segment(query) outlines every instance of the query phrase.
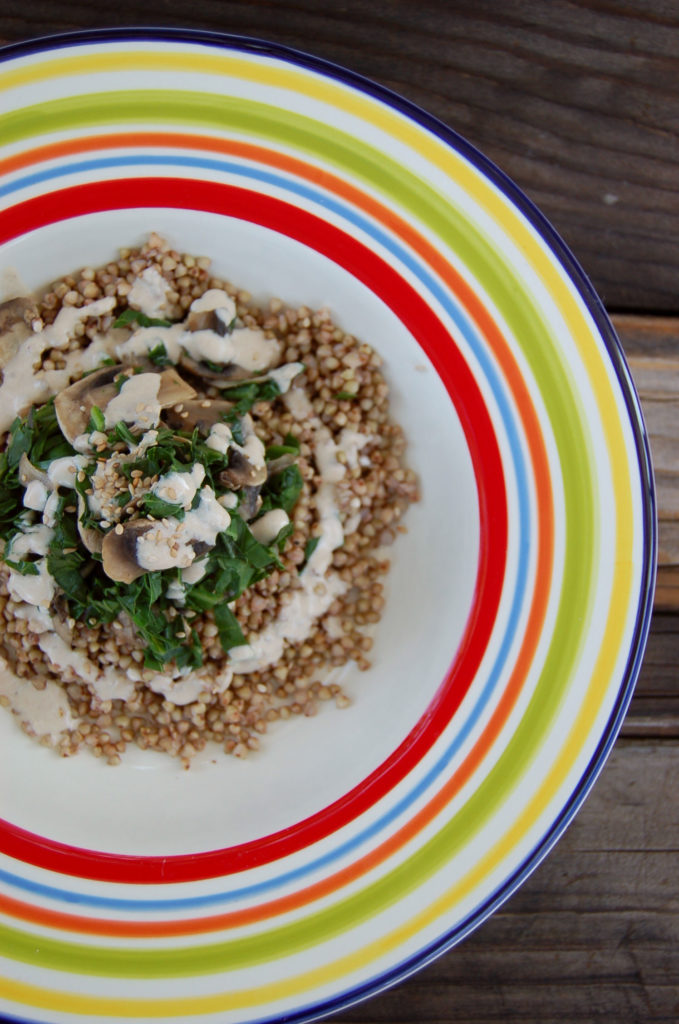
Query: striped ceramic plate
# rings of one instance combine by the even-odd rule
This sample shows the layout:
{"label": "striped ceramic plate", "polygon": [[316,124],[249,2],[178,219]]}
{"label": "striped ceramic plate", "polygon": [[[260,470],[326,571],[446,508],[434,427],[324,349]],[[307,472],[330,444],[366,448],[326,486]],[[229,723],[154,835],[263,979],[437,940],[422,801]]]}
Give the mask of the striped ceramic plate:
{"label": "striped ceramic plate", "polygon": [[155,229],[183,251],[212,257],[216,270],[258,295],[331,308],[342,327],[371,342],[384,357],[396,416],[404,424],[423,495],[396,550],[372,672],[346,680],[353,706],[282,727],[247,764],[216,756],[184,772],[140,751],[115,770],[83,756],[62,760],[31,743],[2,715],[2,822],[0,826],[0,1013],[19,1021],[252,1021],[305,1019],[341,1008],[403,977],[469,932],[518,886],[558,837],[584,798],[614,741],[638,672],[651,611],[655,547],[653,488],[640,410],[617,341],[593,290],[551,227],[506,178],[453,132],[393,94],[318,60],[259,42],[206,35],[132,31],[57,38],[5,49],[0,67],[0,272],[14,270],[33,288],[86,264],[100,264]]}

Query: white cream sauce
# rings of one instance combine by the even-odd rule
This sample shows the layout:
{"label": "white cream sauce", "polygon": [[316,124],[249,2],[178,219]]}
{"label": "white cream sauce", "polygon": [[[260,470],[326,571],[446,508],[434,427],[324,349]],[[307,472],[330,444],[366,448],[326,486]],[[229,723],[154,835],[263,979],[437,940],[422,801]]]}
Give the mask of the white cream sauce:
{"label": "white cream sauce", "polygon": [[198,583],[204,576],[207,570],[207,559],[201,558],[196,560],[188,567],[182,569],[181,574],[182,581],[187,584],[192,585]]}
{"label": "white cream sauce", "polygon": [[223,310],[230,321],[236,316],[236,306],[234,301],[223,289],[208,289],[203,295],[193,301],[190,307],[190,311],[198,313],[205,312],[210,312],[217,309]]}
{"label": "white cream sauce", "polygon": [[205,442],[206,446],[225,455],[232,440],[232,434],[230,429],[226,423],[217,422],[211,427],[210,432]]}
{"label": "white cream sauce", "polygon": [[58,491],[54,490],[50,494],[44,507],[42,515],[43,523],[50,528],[54,528],[56,524],[56,516],[59,505],[60,497]]}
{"label": "white cream sauce", "polygon": [[45,559],[41,559],[33,563],[38,571],[38,575],[22,575],[10,569],[7,583],[7,587],[14,600],[23,601],[31,605],[48,608],[54,596],[55,588],[54,580],[48,571]]}
{"label": "white cream sauce", "polygon": [[225,366],[235,364],[250,372],[259,373],[274,365],[280,356],[281,347],[276,338],[267,338],[262,331],[248,328],[234,329],[230,334],[223,336],[210,329],[184,332],[179,339],[182,347],[190,357],[197,361],[206,361]]}
{"label": "white cream sauce", "polygon": [[192,564],[196,556],[193,544],[203,542],[213,547],[219,533],[226,529],[230,522],[230,515],[217,500],[211,487],[203,487],[200,492],[200,501],[196,508],[186,513],[184,519],[180,521],[172,516],[162,520],[150,530],[137,539],[136,553],[138,566],[151,571],[173,568],[186,568]]}
{"label": "white cream sauce", "polygon": [[314,417],[314,412],[313,407],[304,389],[300,388],[291,388],[288,392],[284,394],[284,401],[286,406],[294,419],[300,422]]}
{"label": "white cream sauce", "polygon": [[48,466],[47,475],[50,482],[54,488],[61,486],[67,488],[74,488],[77,474],[80,470],[85,468],[89,461],[82,455],[66,456],[55,460]]}
{"label": "white cream sauce", "polygon": [[251,532],[255,539],[264,545],[268,545],[272,543],[278,535],[281,530],[290,522],[288,515],[283,509],[276,508],[269,511],[255,521],[249,524]]}
{"label": "white cream sauce", "polygon": [[42,512],[47,502],[49,494],[48,490],[42,482],[34,479],[28,482],[25,489],[23,497],[23,503],[25,507],[33,510]]}
{"label": "white cream sauce", "polygon": [[104,412],[106,427],[110,429],[122,420],[134,427],[144,429],[157,426],[160,420],[161,406],[158,400],[158,394],[161,382],[160,374],[155,373],[140,373],[129,377],[123,385],[118,395],[109,401]]}
{"label": "white cream sauce", "polygon": [[21,533],[14,535],[7,551],[11,558],[20,560],[29,554],[46,556],[53,536],[53,531],[44,524],[23,525],[21,526]]}
{"label": "white cream sauce", "polygon": [[165,318],[167,311],[167,297],[171,289],[169,284],[155,267],[147,267],[135,281],[127,297],[128,304],[148,316],[154,318]]}
{"label": "white cream sauce", "polygon": [[0,656],[0,695],[9,700],[9,706],[14,715],[38,737],[48,736],[55,742],[60,734],[73,729],[78,723],[72,715],[66,694],[62,687],[54,682],[48,680],[45,689],[38,690],[28,681],[16,676],[5,659]]}
{"label": "white cream sauce", "polygon": [[359,457],[360,453],[365,446],[374,439],[369,436],[356,431],[349,427],[344,427],[340,434],[337,443],[337,449],[345,455],[347,463],[351,469],[355,469],[359,468]]}
{"label": "white cream sauce", "polygon": [[3,379],[0,388],[0,433],[7,430],[17,415],[25,413],[32,404],[40,404],[69,384],[67,371],[35,371],[36,367],[45,351],[51,348],[61,349],[66,347],[72,338],[76,324],[89,318],[104,315],[113,309],[116,301],[114,297],[107,297],[82,307],[65,307],[60,310],[53,324],[27,338],[3,369]]}
{"label": "white cream sauce", "polygon": [[304,370],[304,364],[299,362],[292,362],[269,371],[267,376],[275,382],[279,388],[281,395],[288,393],[293,380]]}
{"label": "white cream sauce", "polygon": [[234,510],[238,505],[238,495],[234,492],[227,491],[216,500],[227,510]]}
{"label": "white cream sauce", "polygon": [[259,437],[255,434],[253,421],[248,413],[241,419],[244,441],[242,446],[232,441],[230,446],[240,452],[247,460],[252,467],[256,469],[260,469],[264,467],[266,463],[265,454],[266,449]]}
{"label": "white cream sauce", "polygon": [[62,672],[72,671],[76,680],[85,681],[95,696],[102,701],[115,699],[128,700],[135,692],[135,684],[126,674],[110,665],[105,672],[91,661],[83,652],[73,648],[64,641],[55,631],[41,633],[38,639],[39,646],[52,664]]}
{"label": "white cream sauce", "polygon": [[335,484],[345,475],[345,468],[337,459],[337,450],[329,430],[316,420],[318,442],[313,454],[322,480],[315,495],[320,531],[318,543],[299,578],[300,587],[292,593],[292,600],[281,609],[276,619],[249,643],[232,649],[227,653],[234,672],[243,674],[261,670],[275,663],[282,655],[286,641],[300,642],[308,636],[317,620],[329,609],[338,596],[346,592],[348,585],[337,573],[329,571],[333,552],[343,544],[344,535],[336,501]]}
{"label": "white cream sauce", "polygon": [[178,323],[168,327],[140,327],[130,336],[115,346],[115,353],[120,362],[135,361],[137,357],[145,358],[150,351],[163,343],[168,358],[171,362],[177,363],[181,355],[181,348],[179,340],[185,332],[183,323]]}
{"label": "white cream sauce", "polygon": [[231,669],[227,668],[215,676],[208,673],[202,675],[194,672],[182,677],[173,677],[163,674],[157,674],[146,684],[155,692],[160,694],[173,703],[180,706],[195,702],[202,693],[217,694],[224,692],[231,684],[233,673]]}
{"label": "white cream sauce", "polygon": [[196,463],[189,472],[181,472],[175,471],[160,477],[156,483],[151,487],[151,492],[164,501],[180,505],[185,509],[189,509],[196,494],[205,477],[205,470],[202,464]]}

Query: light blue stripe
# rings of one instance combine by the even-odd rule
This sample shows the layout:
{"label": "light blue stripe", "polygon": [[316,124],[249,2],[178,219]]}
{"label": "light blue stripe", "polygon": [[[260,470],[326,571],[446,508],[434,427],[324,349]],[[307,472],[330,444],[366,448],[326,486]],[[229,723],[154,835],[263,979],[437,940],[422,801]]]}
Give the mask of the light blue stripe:
{"label": "light blue stripe", "polygon": [[499,410],[511,452],[517,483],[519,514],[517,579],[504,636],[484,689],[450,745],[419,783],[378,820],[345,842],[310,863],[273,878],[237,889],[208,895],[173,899],[123,899],[84,894],[46,885],[0,870],[0,879],[20,889],[63,902],[118,910],[159,911],[207,907],[263,895],[281,886],[289,885],[349,854],[355,854],[359,846],[376,836],[418,800],[446,769],[476,726],[501,677],[505,661],[515,640],[522,606],[528,594],[527,589],[532,530],[527,471],[519,433],[502,380],[473,324],[451,295],[412,254],[379,227],[356,211],[326,194],[301,183],[261,169],[224,160],[186,156],[182,154],[161,155],[105,157],[51,168],[17,179],[0,190],[0,195],[6,195],[42,182],[80,172],[116,167],[142,166],[189,167],[212,170],[274,185],[331,211],[375,240],[411,272],[436,299],[452,320],[479,362]]}

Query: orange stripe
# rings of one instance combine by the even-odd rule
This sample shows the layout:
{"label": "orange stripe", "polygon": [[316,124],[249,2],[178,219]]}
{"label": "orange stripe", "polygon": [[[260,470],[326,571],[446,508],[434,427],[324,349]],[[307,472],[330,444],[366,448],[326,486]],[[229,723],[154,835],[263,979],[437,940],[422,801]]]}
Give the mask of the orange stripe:
{"label": "orange stripe", "polygon": [[166,921],[137,921],[91,918],[40,908],[6,897],[0,897],[0,909],[8,915],[45,926],[89,934],[137,937],[155,937],[196,934],[244,926],[297,909],[330,894],[372,870],[410,841],[440,813],[472,776],[499,735],[520,694],[539,642],[550,591],[553,564],[554,518],[548,459],[539,424],[524,378],[499,329],[471,288],[430,244],[392,210],[333,175],[287,155],[253,144],[180,133],[130,133],[74,139],[43,146],[0,162],[0,174],[18,170],[33,164],[95,149],[172,147],[219,152],[266,164],[301,177],[339,195],[391,229],[429,264],[460,300],[485,335],[511,389],[523,426],[534,469],[538,516],[538,548],[534,591],[522,645],[515,667],[486,728],[459,768],[429,803],[387,840],[347,867],[295,893],[251,907],[202,918]]}

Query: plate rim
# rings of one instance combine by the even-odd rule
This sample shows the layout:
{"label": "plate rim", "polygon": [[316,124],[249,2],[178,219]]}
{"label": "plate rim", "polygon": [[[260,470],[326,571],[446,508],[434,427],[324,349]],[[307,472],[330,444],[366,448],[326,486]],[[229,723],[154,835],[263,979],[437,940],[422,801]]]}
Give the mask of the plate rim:
{"label": "plate rim", "polygon": [[[489,918],[524,882],[556,844],[587,798],[613,747],[632,698],[641,667],[651,623],[657,567],[657,504],[649,440],[638,396],[620,340],[602,302],[585,271],[556,229],[524,191],[494,162],[456,130],[409,99],[359,73],[327,59],[281,43],[250,36],[208,30],[150,26],[87,29],[41,36],[0,46],[0,64],[21,57],[85,45],[137,41],[195,44],[258,55],[287,62],[350,86],[393,109],[431,133],[470,162],[524,216],[561,265],[592,318],[605,349],[629,420],[641,487],[642,551],[638,604],[616,700],[593,753],[563,809],[513,874],[464,920],[398,964],[363,983],[313,1004],[273,1017],[257,1017],[258,1024],[277,1021],[296,1022],[309,1021],[345,1009],[394,986],[444,954]],[[10,1017],[21,1024],[38,1024],[27,1017]]]}

